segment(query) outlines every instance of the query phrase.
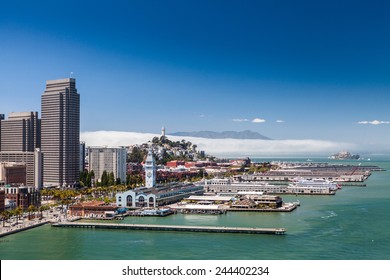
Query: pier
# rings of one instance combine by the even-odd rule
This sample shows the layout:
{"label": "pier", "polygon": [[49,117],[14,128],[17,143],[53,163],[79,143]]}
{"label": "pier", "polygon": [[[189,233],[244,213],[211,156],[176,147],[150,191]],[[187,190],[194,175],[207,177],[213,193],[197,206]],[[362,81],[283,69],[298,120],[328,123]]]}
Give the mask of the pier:
{"label": "pier", "polygon": [[233,233],[256,234],[269,234],[282,235],[286,233],[286,228],[270,228],[228,227],[201,226],[193,226],[171,225],[162,225],[140,224],[125,224],[103,223],[86,223],[74,222],[70,223],[66,222],[53,224],[51,225],[55,227],[76,228],[99,229],[111,229],[134,230],[141,230],[164,231],[171,231],[194,232],[219,233]]}
{"label": "pier", "polygon": [[296,209],[299,205],[300,204],[295,202],[293,203],[289,203],[284,205],[284,206],[277,208],[235,208],[231,207],[226,209],[226,211],[235,212],[291,212]]}

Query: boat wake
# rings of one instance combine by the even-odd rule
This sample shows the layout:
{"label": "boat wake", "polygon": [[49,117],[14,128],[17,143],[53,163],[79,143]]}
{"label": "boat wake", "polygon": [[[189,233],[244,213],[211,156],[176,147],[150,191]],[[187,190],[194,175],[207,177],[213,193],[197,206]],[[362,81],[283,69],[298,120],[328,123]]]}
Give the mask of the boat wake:
{"label": "boat wake", "polygon": [[333,211],[327,211],[327,215],[320,217],[323,219],[328,219],[333,218],[339,216]]}

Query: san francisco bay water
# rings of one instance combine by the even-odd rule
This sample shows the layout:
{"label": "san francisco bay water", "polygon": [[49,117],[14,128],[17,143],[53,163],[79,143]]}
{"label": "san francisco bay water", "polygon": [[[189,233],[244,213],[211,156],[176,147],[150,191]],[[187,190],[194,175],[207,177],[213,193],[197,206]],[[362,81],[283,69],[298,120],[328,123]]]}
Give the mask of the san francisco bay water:
{"label": "san francisco bay water", "polygon": [[[382,172],[374,172],[367,182],[367,187],[346,186],[334,196],[283,196],[284,202],[300,201],[301,205],[298,209],[290,213],[229,213],[225,215],[172,215],[164,218],[150,217],[128,217],[120,223],[134,223],[225,226],[248,227],[283,227],[287,229],[287,234],[283,236],[240,234],[221,234],[178,232],[140,231],[63,228],[54,228],[48,225],[11,235],[0,239],[0,259],[12,259],[97,260],[154,259],[197,259],[201,260],[218,259],[265,259],[288,260],[357,260],[361,259],[390,260],[390,171]],[[366,165],[377,165],[387,170],[390,170],[390,160],[382,158],[373,159],[368,162],[361,162]]]}

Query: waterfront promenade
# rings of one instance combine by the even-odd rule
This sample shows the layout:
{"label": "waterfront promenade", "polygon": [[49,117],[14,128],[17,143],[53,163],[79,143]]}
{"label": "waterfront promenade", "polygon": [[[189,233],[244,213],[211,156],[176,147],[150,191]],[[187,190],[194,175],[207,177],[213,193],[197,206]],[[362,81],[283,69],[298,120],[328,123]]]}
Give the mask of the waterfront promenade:
{"label": "waterfront promenade", "polygon": [[37,217],[30,220],[26,217],[22,217],[16,221],[15,217],[11,219],[7,222],[5,222],[3,227],[3,222],[0,223],[0,238],[5,236],[23,231],[43,225],[49,223],[57,223],[63,221],[72,221],[75,219],[72,217],[68,217],[63,213],[59,211],[52,211],[54,212],[44,213],[42,219]]}

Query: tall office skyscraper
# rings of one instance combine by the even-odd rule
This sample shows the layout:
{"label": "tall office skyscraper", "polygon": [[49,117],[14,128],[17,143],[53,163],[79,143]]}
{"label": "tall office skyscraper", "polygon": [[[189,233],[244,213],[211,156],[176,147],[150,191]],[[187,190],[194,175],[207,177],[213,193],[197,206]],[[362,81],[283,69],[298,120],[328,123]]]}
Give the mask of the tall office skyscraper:
{"label": "tall office skyscraper", "polygon": [[45,186],[68,186],[73,185],[79,181],[80,131],[80,97],[75,86],[75,79],[71,78],[65,79],[46,81],[46,89],[42,96],[41,105],[41,148],[43,155],[43,182]]}
{"label": "tall office skyscraper", "polygon": [[0,152],[1,150],[1,128],[2,120],[6,119],[5,118],[4,114],[0,114]]}
{"label": "tall office skyscraper", "polygon": [[10,113],[7,120],[1,120],[1,132],[0,136],[1,138],[0,151],[5,152],[34,152],[36,148],[40,148],[40,121],[38,118],[38,112],[26,112],[16,113],[12,112],[14,113]]}

